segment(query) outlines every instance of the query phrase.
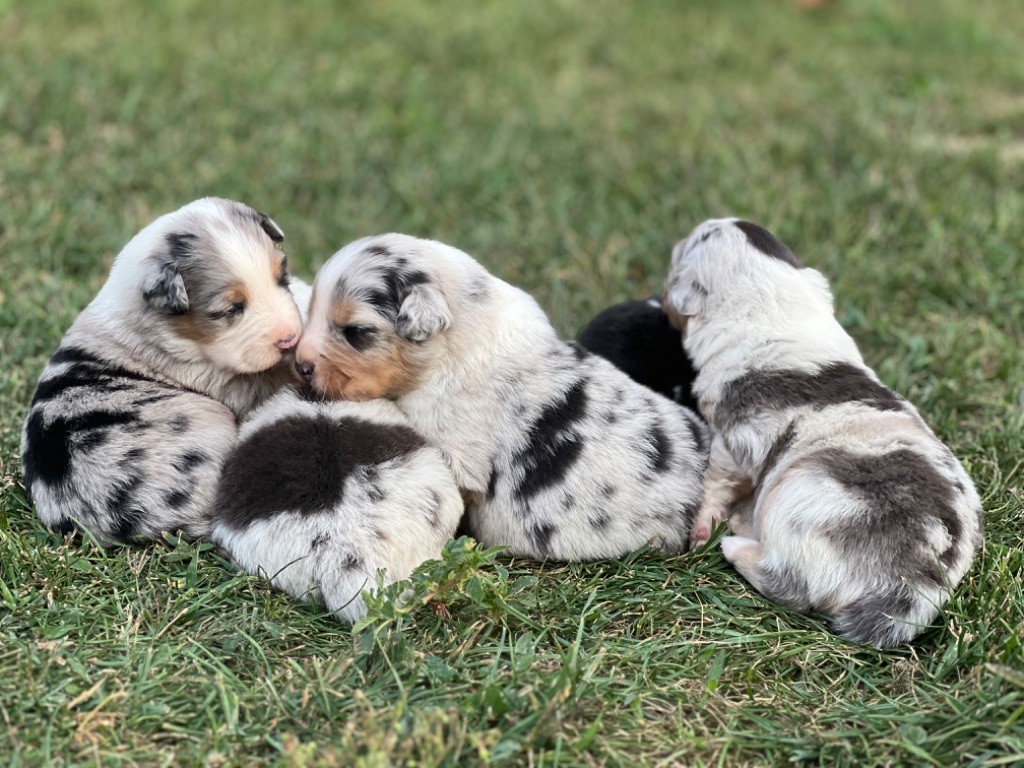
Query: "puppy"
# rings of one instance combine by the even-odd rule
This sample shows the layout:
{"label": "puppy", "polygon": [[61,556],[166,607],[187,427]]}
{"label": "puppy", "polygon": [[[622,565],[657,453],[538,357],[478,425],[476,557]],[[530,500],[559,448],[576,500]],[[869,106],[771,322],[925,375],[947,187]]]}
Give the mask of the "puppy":
{"label": "puppy", "polygon": [[290,364],[281,364],[297,342],[301,327],[300,314],[290,290],[286,256],[278,247],[285,235],[269,217],[243,204],[206,197],[158,219],[136,235],[116,258],[105,286],[72,325],[41,376],[22,432],[23,483],[44,525],[63,534],[86,528],[102,545],[156,537],[161,531],[180,530],[193,537],[205,534],[221,463],[237,437],[236,419],[293,378]]}
{"label": "puppy", "polygon": [[697,410],[697,403],[692,394],[692,384],[696,374],[688,357],[679,353],[682,343],[680,331],[673,327],[663,309],[661,298],[653,297],[646,300],[626,301],[606,308],[589,321],[578,336],[578,342],[583,348],[608,360],[634,380],[692,410]]}
{"label": "puppy", "polygon": [[506,545],[512,553],[538,558],[581,560],[621,555],[651,542],[673,553],[687,549],[691,522],[699,507],[709,434],[696,415],[638,384],[607,361],[558,338],[540,307],[526,293],[496,278],[465,253],[440,243],[391,234],[357,241],[340,250],[319,272],[315,281],[309,323],[295,355],[298,370],[325,396],[355,400],[392,398],[418,432],[443,450],[467,504],[469,530],[485,545]]}
{"label": "puppy", "polygon": [[799,610],[817,609],[834,615],[836,630],[852,641],[883,647],[907,643],[931,622],[967,570],[981,541],[980,500],[970,479],[954,455],[934,435],[911,404],[885,386],[864,363],[853,340],[836,321],[827,280],[817,271],[805,267],[789,249],[764,228],[736,219],[706,221],[674,249],[665,306],[684,333],[685,347],[699,371],[694,390],[714,434],[704,502],[692,534],[695,544],[708,540],[713,522],[723,519],[731,502],[751,498],[729,522],[735,535],[722,539],[723,555],[763,595]]}
{"label": "puppy", "polygon": [[462,498],[440,452],[411,429],[402,413],[388,401],[310,403],[288,388],[257,409],[241,427],[239,443],[225,463],[215,503],[211,536],[243,570],[269,578],[274,586],[294,596],[319,602],[342,622],[353,623],[367,613],[361,590],[375,591],[378,570],[383,570],[385,584],[407,577],[422,561],[439,557],[445,542],[453,536],[463,512]]}

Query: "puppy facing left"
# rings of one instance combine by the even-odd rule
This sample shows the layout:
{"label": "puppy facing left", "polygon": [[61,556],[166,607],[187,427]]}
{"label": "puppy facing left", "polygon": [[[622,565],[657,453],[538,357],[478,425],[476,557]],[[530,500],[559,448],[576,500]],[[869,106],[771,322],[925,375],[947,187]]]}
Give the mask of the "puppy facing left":
{"label": "puppy facing left", "polygon": [[155,537],[162,531],[179,530],[191,536],[205,535],[221,463],[237,438],[237,419],[293,378],[284,360],[296,344],[301,328],[300,313],[289,287],[286,256],[278,247],[285,235],[273,220],[245,204],[206,197],[158,219],[138,233],[117,256],[105,286],[74,322],[41,376],[21,435],[24,485],[44,525],[63,534],[86,528],[103,545]]}
{"label": "puppy facing left", "polygon": [[269,578],[274,586],[294,596],[318,602],[343,622],[352,623],[366,614],[362,590],[374,591],[378,571],[383,570],[386,583],[407,577],[418,564],[439,556],[446,541],[454,535],[463,511],[462,498],[438,448],[431,446],[411,428],[405,416],[389,401],[347,402],[310,402],[288,388],[257,409],[241,428],[239,443],[225,464],[214,509],[212,537],[243,570]]}

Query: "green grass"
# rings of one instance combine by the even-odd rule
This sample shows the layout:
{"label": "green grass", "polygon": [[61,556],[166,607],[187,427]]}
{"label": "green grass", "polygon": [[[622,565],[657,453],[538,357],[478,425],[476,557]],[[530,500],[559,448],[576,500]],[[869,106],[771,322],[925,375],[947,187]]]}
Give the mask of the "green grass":
{"label": "green grass", "polygon": [[[794,2],[352,2],[68,2],[0,0],[0,663],[0,764],[388,766],[408,765],[1007,765],[1024,763],[1024,554],[1024,350],[1024,15],[1012,0],[842,0],[816,13],[800,12]],[[306,276],[351,238],[390,229],[439,238],[472,252],[497,274],[530,290],[567,335],[605,304],[659,289],[672,244],[703,218],[736,213],[767,225],[832,279],[839,316],[884,380],[912,399],[973,474],[984,499],[988,542],[939,624],[909,649],[884,653],[840,643],[821,617],[791,614],[754,594],[716,552],[669,558],[645,551],[616,562],[543,566],[458,546],[420,575],[399,600],[382,600],[357,634],[230,568],[212,548],[176,542],[104,552],[45,533],[26,504],[19,484],[18,433],[35,380],[68,325],[101,284],[111,259],[132,234],[157,215],[207,193],[241,199],[269,212],[286,229],[289,256]]]}

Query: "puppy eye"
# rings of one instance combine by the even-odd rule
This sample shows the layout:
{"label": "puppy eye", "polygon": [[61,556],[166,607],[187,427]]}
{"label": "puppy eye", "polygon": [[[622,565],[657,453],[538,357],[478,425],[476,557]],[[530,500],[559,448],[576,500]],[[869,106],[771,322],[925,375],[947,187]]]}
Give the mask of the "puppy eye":
{"label": "puppy eye", "polygon": [[241,314],[245,308],[245,302],[234,302],[226,309],[210,313],[210,317],[214,319],[234,318]]}
{"label": "puppy eye", "polygon": [[373,328],[365,326],[353,325],[349,325],[339,328],[341,334],[352,347],[357,350],[362,350],[369,346],[372,342],[376,332]]}
{"label": "puppy eye", "polygon": [[281,270],[280,276],[278,277],[277,284],[283,288],[288,288],[290,279],[288,271],[288,266],[287,257],[284,257],[281,262],[280,266]]}

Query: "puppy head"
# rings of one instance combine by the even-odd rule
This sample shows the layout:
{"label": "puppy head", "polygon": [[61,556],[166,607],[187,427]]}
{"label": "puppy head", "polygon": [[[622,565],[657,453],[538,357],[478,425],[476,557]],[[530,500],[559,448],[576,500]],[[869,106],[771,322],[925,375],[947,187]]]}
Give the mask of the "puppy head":
{"label": "puppy head", "polygon": [[316,275],[308,323],[296,352],[296,368],[318,392],[335,399],[366,400],[380,397],[397,398],[417,388],[436,357],[453,316],[448,294],[461,257],[475,265],[466,255],[441,244],[401,235],[391,234],[355,241],[334,255]]}
{"label": "puppy head", "polygon": [[178,358],[189,362],[206,361],[218,368],[236,373],[256,373],[276,365],[297,342],[301,327],[300,315],[288,287],[287,258],[278,246],[285,239],[282,230],[269,217],[241,203],[205,197],[157,220],[137,235],[120,254],[100,298],[100,306],[130,307],[130,323],[136,320],[144,339],[160,346]]}
{"label": "puppy head", "polygon": [[724,313],[737,317],[761,316],[767,320],[797,309],[795,302],[805,303],[816,297],[826,299],[831,313],[831,298],[825,278],[815,270],[807,268],[789,248],[763,227],[735,218],[705,221],[674,247],[664,298],[664,308],[674,326],[686,334],[691,325]]}

